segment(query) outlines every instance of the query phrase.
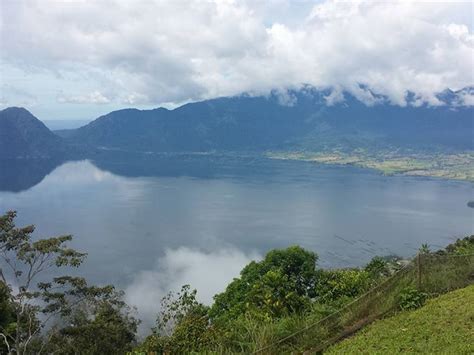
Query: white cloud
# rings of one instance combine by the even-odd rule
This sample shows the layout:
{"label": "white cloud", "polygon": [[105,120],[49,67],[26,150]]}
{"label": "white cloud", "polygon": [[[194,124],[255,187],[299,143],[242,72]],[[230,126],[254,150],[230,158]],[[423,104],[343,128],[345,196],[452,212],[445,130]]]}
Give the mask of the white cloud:
{"label": "white cloud", "polygon": [[328,106],[331,106],[340,102],[344,101],[344,95],[343,91],[340,87],[336,86],[335,86],[328,95],[324,97]]}
{"label": "white cloud", "polygon": [[470,93],[465,93],[467,94],[463,94],[461,98],[461,105],[470,106],[474,106],[474,94]]}
{"label": "white cloud", "polygon": [[457,93],[457,94],[455,102],[456,105],[465,106],[474,106],[474,90],[473,88],[469,88],[461,91]]}
{"label": "white cloud", "polygon": [[102,94],[102,93],[98,91],[94,91],[84,95],[65,96],[62,94],[58,95],[57,100],[58,102],[63,103],[86,104],[105,104],[110,103],[110,99]]}
{"label": "white cloud", "polygon": [[133,92],[125,97],[124,99],[124,103],[131,104],[140,104],[149,102],[149,100],[148,96],[140,93]]}
{"label": "white cloud", "polygon": [[210,306],[215,294],[223,291],[227,285],[234,277],[238,277],[242,268],[251,261],[261,258],[257,253],[246,254],[234,248],[221,249],[209,252],[182,247],[177,249],[166,249],[164,256],[159,258],[154,269],[142,271],[136,275],[133,281],[125,290],[127,303],[137,307],[139,317],[143,322],[142,326],[144,331],[148,330],[153,325],[159,310],[161,300],[169,291],[178,292],[184,284],[188,284],[197,291],[197,299]]}
{"label": "white cloud", "polygon": [[[290,1],[283,0],[261,4],[231,1],[131,1],[126,0],[76,1],[21,0],[2,2],[1,36],[2,60],[28,73],[33,70],[48,70],[51,76],[68,78],[68,73],[81,73],[82,82],[99,82],[98,91],[75,94],[65,93],[60,102],[88,103],[147,104],[175,103],[246,92],[264,94],[273,89],[295,88],[303,84],[348,90],[369,104],[378,100],[371,93],[388,96],[392,103],[404,105],[407,91],[412,91],[422,103],[439,104],[435,94],[447,88],[457,90],[474,84],[472,61],[474,54],[474,36],[472,32],[471,3],[391,1],[324,1],[311,7],[306,5],[298,8]],[[286,9],[289,20],[284,22],[282,14]]]}
{"label": "white cloud", "polygon": [[12,105],[10,104],[13,103],[17,106],[34,107],[38,101],[37,97],[26,90],[7,83],[0,83],[0,107]]}

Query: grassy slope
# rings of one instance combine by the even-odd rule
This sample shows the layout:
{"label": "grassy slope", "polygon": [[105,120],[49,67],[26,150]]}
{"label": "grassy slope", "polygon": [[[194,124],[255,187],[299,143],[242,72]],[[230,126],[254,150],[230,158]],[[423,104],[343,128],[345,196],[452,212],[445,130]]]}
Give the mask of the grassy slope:
{"label": "grassy slope", "polygon": [[423,307],[414,311],[400,313],[392,317],[378,321],[367,327],[354,336],[343,341],[329,349],[327,353],[332,354],[354,354],[358,353],[373,354],[418,353],[467,354],[474,354],[474,284],[466,288],[454,291],[431,300]]}

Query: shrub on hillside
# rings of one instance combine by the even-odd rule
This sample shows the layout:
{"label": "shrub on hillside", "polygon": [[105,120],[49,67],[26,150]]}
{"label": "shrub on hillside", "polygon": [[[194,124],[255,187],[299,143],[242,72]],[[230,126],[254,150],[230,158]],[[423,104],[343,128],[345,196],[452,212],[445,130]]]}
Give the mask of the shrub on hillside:
{"label": "shrub on hillside", "polygon": [[428,296],[425,292],[420,291],[415,288],[410,286],[405,288],[400,292],[399,299],[399,308],[402,310],[411,310],[416,309],[422,306],[425,302]]}
{"label": "shrub on hillside", "polygon": [[357,269],[342,269],[338,270],[325,270],[320,272],[316,289],[319,295],[318,302],[328,303],[335,302],[341,299],[353,298],[361,294],[369,289],[372,283],[371,275],[368,271]]}
{"label": "shrub on hillside", "polygon": [[298,246],[293,246],[286,249],[270,251],[262,261],[257,262],[253,261],[242,270],[239,278],[234,279],[228,286],[224,292],[215,296],[215,301],[209,314],[213,320],[224,321],[237,318],[248,311],[261,313],[264,317],[276,318],[296,312],[301,312],[308,306],[311,298],[315,296],[315,288],[317,277],[316,267],[317,255]]}
{"label": "shrub on hillside", "polygon": [[457,239],[454,243],[448,245],[445,249],[445,250],[440,251],[437,253],[443,254],[447,253],[451,254],[462,255],[474,254],[474,235],[472,235],[461,239]]}

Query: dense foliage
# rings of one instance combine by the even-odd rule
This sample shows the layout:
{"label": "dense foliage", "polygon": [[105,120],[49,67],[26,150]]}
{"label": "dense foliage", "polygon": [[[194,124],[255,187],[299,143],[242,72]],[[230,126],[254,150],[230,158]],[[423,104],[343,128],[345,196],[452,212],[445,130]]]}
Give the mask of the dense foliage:
{"label": "dense foliage", "polygon": [[[298,246],[292,246],[285,249],[271,251],[260,261],[253,261],[243,268],[239,276],[228,285],[225,291],[215,296],[213,304],[209,309],[196,301],[196,291],[191,291],[187,285],[176,295],[169,294],[164,300],[165,306],[157,321],[158,326],[136,351],[145,353],[152,351],[160,353],[168,353],[198,351],[248,351],[257,337],[266,332],[282,337],[302,326],[302,322],[317,320],[333,312],[343,305],[366,291],[372,286],[398,269],[396,259],[374,258],[365,269],[322,270],[317,268],[317,255]],[[172,331],[163,325],[169,324],[171,319],[175,325]]]}
{"label": "dense foliage", "polygon": [[67,325],[56,327],[47,332],[48,341],[45,345],[45,353],[72,354],[87,353],[94,354],[116,354],[131,350],[135,342],[135,335],[137,328],[137,321],[128,312],[122,301],[113,300],[113,297],[101,301],[94,305],[89,309],[77,309],[70,316],[65,317],[68,321]]}
{"label": "dense foliage", "polygon": [[474,235],[472,235],[461,239],[457,239],[454,243],[448,245],[444,250],[440,250],[435,253],[437,254],[443,255],[448,254],[465,255],[470,254],[474,254]]}
{"label": "dense foliage", "polygon": [[311,298],[315,296],[315,286],[318,276],[316,269],[317,257],[315,253],[307,251],[297,246],[294,246],[284,250],[274,250],[269,252],[262,261],[258,262],[253,261],[242,270],[239,278],[234,279],[223,293],[216,295],[214,304],[209,312],[212,319],[221,320],[235,319],[246,312],[259,313],[266,318],[276,318],[296,312],[300,312],[307,307]]}
{"label": "dense foliage", "polygon": [[[15,310],[10,300],[10,291],[7,286],[4,282],[0,282],[0,329],[4,337],[11,336],[15,332],[14,328],[16,319]],[[6,353],[9,351],[3,338],[0,344],[0,353]]]}
{"label": "dense foliage", "polygon": [[399,297],[399,306],[401,310],[411,310],[416,309],[424,305],[428,295],[412,286],[411,287],[407,287],[401,290]]}

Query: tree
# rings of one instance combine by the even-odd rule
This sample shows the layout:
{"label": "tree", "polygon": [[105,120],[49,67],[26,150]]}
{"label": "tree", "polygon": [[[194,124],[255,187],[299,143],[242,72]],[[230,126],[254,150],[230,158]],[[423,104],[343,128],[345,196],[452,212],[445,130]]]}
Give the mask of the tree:
{"label": "tree", "polygon": [[[0,279],[6,287],[7,303],[11,308],[15,320],[6,328],[2,328],[0,334],[9,353],[22,354],[33,352],[38,354],[62,340],[61,335],[74,334],[84,337],[93,329],[109,330],[114,327],[117,332],[113,334],[107,332],[107,337],[113,339],[116,334],[122,340],[133,341],[136,328],[136,321],[124,311],[125,306],[119,293],[110,285],[102,287],[89,286],[84,278],[68,276],[55,277],[49,282],[36,282],[37,278],[51,268],[70,267],[79,267],[87,255],[68,247],[67,243],[73,238],[69,235],[33,240],[32,235],[35,229],[32,225],[20,228],[16,227],[14,221],[17,212],[11,211],[0,217],[0,258],[3,262],[0,268]],[[56,320],[57,325],[52,325],[45,338],[41,338],[41,332],[52,320]],[[70,336],[67,340],[79,342],[76,338]],[[82,322],[70,322],[80,320],[82,315]],[[104,324],[112,326],[103,328]],[[117,346],[124,345],[118,341]],[[88,340],[89,345],[94,337]],[[85,328],[86,323],[90,328]]]}
{"label": "tree", "polygon": [[459,255],[463,255],[474,254],[474,235],[470,235],[463,238],[457,239],[454,243],[450,244],[443,250],[439,250],[435,253],[438,255],[454,254]]}
{"label": "tree", "polygon": [[381,279],[390,275],[391,274],[391,270],[389,262],[383,257],[375,256],[370,261],[365,267],[364,269],[369,275],[372,280],[376,283]]}
{"label": "tree", "polygon": [[111,354],[124,353],[133,349],[138,322],[131,314],[131,309],[122,301],[123,293],[110,289],[108,294],[103,294],[99,297],[91,296],[82,302],[80,307],[75,307],[69,315],[63,316],[62,321],[65,325],[58,327],[53,327],[46,335],[47,341],[44,345],[44,349],[46,353],[64,354],[77,354],[81,353],[92,354]]}
{"label": "tree", "polygon": [[179,292],[169,292],[161,301],[161,308],[156,321],[157,326],[153,330],[153,334],[147,337],[141,345],[135,350],[139,353],[163,353],[180,354],[203,351],[213,346],[217,339],[216,329],[211,326],[208,313],[209,308],[196,300],[196,289],[192,290],[189,285],[184,285]]}
{"label": "tree", "polygon": [[308,304],[311,298],[315,296],[315,286],[318,274],[316,270],[317,255],[298,246],[293,246],[285,249],[270,251],[261,262],[250,262],[241,272],[240,277],[233,280],[223,293],[219,294],[214,297],[215,302],[210,311],[211,318],[215,320],[224,319],[235,319],[249,311],[271,318],[277,318],[287,314],[303,311]]}
{"label": "tree", "polygon": [[196,309],[203,307],[203,305],[196,300],[197,290],[191,289],[190,285],[183,285],[180,291],[176,293],[172,291],[168,292],[168,294],[162,298],[160,310],[156,322],[156,327],[153,331],[160,335],[168,336],[172,334],[173,330],[178,323],[182,321],[185,316],[191,313]]}
{"label": "tree", "polygon": [[[66,243],[73,238],[69,235],[55,237],[33,241],[31,236],[35,229],[32,225],[17,229],[14,223],[16,212],[11,211],[0,217],[0,256],[5,266],[0,269],[0,277],[4,284],[10,288],[9,297],[14,309],[16,320],[14,335],[2,333],[5,342],[10,352],[14,351],[18,354],[26,353],[29,342],[41,329],[35,315],[42,308],[30,301],[42,298],[42,292],[34,290],[34,281],[40,274],[53,267],[69,266],[76,267],[80,265],[85,258],[85,254],[66,247]],[[15,287],[7,280],[9,275]],[[14,347],[9,346],[11,341]]]}
{"label": "tree", "polygon": [[7,353],[10,351],[9,344],[9,339],[11,339],[12,329],[15,324],[16,314],[15,316],[14,308],[11,302],[10,295],[10,291],[8,287],[4,283],[0,281],[0,327],[1,335],[2,339],[0,339],[0,353]]}

